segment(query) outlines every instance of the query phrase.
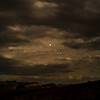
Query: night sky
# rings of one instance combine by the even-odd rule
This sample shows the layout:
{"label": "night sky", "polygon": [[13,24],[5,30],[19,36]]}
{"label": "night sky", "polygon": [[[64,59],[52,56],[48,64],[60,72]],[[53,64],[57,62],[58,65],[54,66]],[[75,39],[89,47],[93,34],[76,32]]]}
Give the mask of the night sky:
{"label": "night sky", "polygon": [[59,83],[68,83],[68,84],[77,82],[81,82],[100,79],[100,0],[0,0],[0,80],[9,80],[32,81],[46,82],[53,83],[51,82]]}

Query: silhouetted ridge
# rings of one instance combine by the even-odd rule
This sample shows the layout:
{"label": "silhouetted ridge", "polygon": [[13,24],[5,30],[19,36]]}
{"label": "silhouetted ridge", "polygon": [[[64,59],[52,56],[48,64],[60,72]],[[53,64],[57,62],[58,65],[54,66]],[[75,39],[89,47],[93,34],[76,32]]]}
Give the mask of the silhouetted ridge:
{"label": "silhouetted ridge", "polygon": [[[2,99],[5,100],[10,100],[8,99],[13,100],[96,100],[96,99],[100,94],[100,81],[96,81],[79,84],[69,85],[64,85],[58,84],[60,85],[52,84],[48,84],[40,85],[36,83],[33,82],[33,83],[28,83],[12,81],[13,82],[1,82],[0,87],[1,89],[1,86],[5,86],[6,88],[4,92],[3,88],[1,91],[0,89],[0,97],[4,98]],[[31,85],[33,84],[33,86]],[[27,84],[27,88],[26,86]]]}

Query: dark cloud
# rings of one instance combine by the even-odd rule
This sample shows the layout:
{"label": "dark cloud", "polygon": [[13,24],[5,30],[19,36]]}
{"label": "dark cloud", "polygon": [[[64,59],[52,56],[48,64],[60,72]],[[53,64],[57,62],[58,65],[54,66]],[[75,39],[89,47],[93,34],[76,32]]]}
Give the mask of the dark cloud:
{"label": "dark cloud", "polygon": [[17,62],[11,59],[3,58],[5,57],[0,56],[0,74],[7,73],[8,73],[12,72],[13,68],[13,66],[17,64]]}
{"label": "dark cloud", "polygon": [[[56,16],[56,19],[51,22],[50,23],[48,19],[48,23],[46,23],[46,20],[43,20],[43,23],[49,24],[49,25],[57,27],[59,27],[68,31],[70,31],[76,33],[82,33],[86,35],[90,35],[92,33],[94,35],[99,32],[100,18],[100,12],[99,8],[100,10],[99,5],[100,5],[99,1],[94,2],[96,1],[94,0],[83,0],[85,1],[77,0],[55,0],[51,1],[53,0],[48,0],[48,2],[54,3],[59,5],[60,4],[59,10],[60,9]],[[43,0],[45,1],[47,0]]]}
{"label": "dark cloud", "polygon": [[10,44],[16,44],[16,45],[25,43],[29,43],[31,41],[25,36],[26,35],[21,33],[23,32],[19,32],[8,29],[5,29],[5,31],[2,31],[0,34],[0,47],[3,47]]}
{"label": "dark cloud", "polygon": [[[100,28],[99,30],[100,22],[100,6],[99,8],[100,3],[99,0],[95,1],[96,0],[83,0],[85,1],[77,0],[33,0],[1,0],[0,3],[0,44],[1,46],[3,42],[4,44],[13,43],[20,43],[24,41],[31,41],[29,40],[31,36],[31,35],[28,34],[33,34],[32,38],[41,37],[45,36],[48,29],[46,30],[47,27],[44,28],[43,30],[39,29],[42,25],[46,26],[54,27],[52,28],[56,27],[65,31],[69,31],[69,34],[71,34],[71,38],[70,36],[69,38],[67,32],[65,32],[63,38],[64,36],[65,42],[63,43],[66,47],[67,46],[74,48],[91,48],[99,50],[99,44],[100,40],[98,40],[92,41],[91,38],[99,37],[100,35]],[[8,31],[7,28],[10,26],[17,25],[21,28],[22,28],[21,25],[22,23],[24,27],[27,27],[25,31],[21,32],[15,32],[12,30]],[[85,41],[84,43],[76,42],[75,42],[77,39],[77,37]],[[23,37],[27,37],[27,39],[23,39],[19,38],[20,33]],[[35,25],[39,28],[34,27],[31,26],[34,25]],[[86,38],[88,39],[86,42],[84,38]],[[90,41],[92,42],[87,42]]]}
{"label": "dark cloud", "polygon": [[100,3],[99,0],[95,1],[96,0],[83,0],[85,1],[77,0],[45,0],[41,1],[37,0],[1,0],[0,3],[0,19],[1,27],[5,27],[6,24],[14,24],[18,23],[23,24],[31,24],[44,25],[48,25],[56,27],[59,27],[67,30],[67,31],[71,30],[70,31],[78,33],[89,34],[95,34],[95,33],[100,31],[99,29],[100,21],[100,6],[99,8]]}
{"label": "dark cloud", "polygon": [[[67,0],[63,9],[61,13],[63,14],[60,14],[66,29],[70,30],[72,32],[79,33],[83,33],[85,35],[91,35],[92,32],[93,36],[94,34],[95,36],[98,31],[99,33],[100,16],[100,10],[99,12],[98,8],[96,8],[96,5],[98,5],[96,2],[96,4],[92,2],[95,0],[90,1],[90,0],[85,1],[85,0],[84,1],[78,0],[73,0],[69,1]],[[88,4],[91,3],[91,6]]]}
{"label": "dark cloud", "polygon": [[96,37],[94,37],[88,38],[90,37],[86,38],[88,37],[81,37],[67,38],[66,41],[62,44],[65,46],[75,49],[83,49],[96,50],[100,50],[100,45],[99,47],[100,41],[100,36]]}
{"label": "dark cloud", "polygon": [[70,68],[70,64],[55,64],[41,65],[42,64],[38,65],[26,66],[24,64],[24,67],[20,65],[20,69],[17,65],[17,61],[15,61],[11,59],[7,59],[2,57],[1,59],[0,57],[0,73],[3,74],[12,74],[16,75],[14,74],[19,75],[33,75],[46,76],[44,75],[48,76],[47,75],[57,74],[60,73],[58,74],[73,72],[74,70]]}
{"label": "dark cloud", "polygon": [[5,27],[7,27],[5,26],[10,24],[23,23],[28,21],[25,19],[30,19],[30,10],[31,12],[30,6],[30,2],[26,0],[1,0],[0,3],[0,26]]}

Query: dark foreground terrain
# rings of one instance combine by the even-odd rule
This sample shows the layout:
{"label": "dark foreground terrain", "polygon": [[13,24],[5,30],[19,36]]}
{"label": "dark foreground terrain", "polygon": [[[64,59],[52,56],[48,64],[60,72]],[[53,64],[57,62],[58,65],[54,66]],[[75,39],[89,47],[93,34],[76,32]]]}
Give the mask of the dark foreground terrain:
{"label": "dark foreground terrain", "polygon": [[89,82],[80,84],[70,85],[58,85],[52,84],[40,85],[39,86],[37,82],[28,83],[24,82],[8,81],[6,82],[0,82],[0,100],[96,100],[98,96],[99,98],[100,92],[100,81]]}

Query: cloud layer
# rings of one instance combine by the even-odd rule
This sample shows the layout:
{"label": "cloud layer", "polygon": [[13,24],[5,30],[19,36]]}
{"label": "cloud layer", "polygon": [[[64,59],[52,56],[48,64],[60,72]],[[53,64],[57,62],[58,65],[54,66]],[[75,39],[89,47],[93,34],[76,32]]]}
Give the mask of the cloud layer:
{"label": "cloud layer", "polygon": [[25,25],[35,24],[44,25],[42,24],[49,25],[57,27],[60,27],[64,29],[64,28],[73,32],[85,33],[86,31],[89,34],[95,32],[99,32],[100,18],[100,6],[99,8],[100,3],[99,0],[95,1],[96,0],[83,0],[85,1],[79,0],[49,0],[42,0],[44,1],[38,0],[1,0],[0,3],[0,21],[1,31],[2,29],[2,28],[9,24],[27,24]]}
{"label": "cloud layer", "polygon": [[28,75],[32,75],[35,77],[41,79],[39,80],[45,79],[51,81],[53,80],[56,81],[60,79],[62,82],[68,80],[75,79],[77,80],[84,79],[84,77],[93,77],[91,78],[98,77],[99,79],[100,74],[99,69],[100,63],[100,27],[99,29],[100,23],[100,1],[98,0],[0,0],[0,74],[7,74]]}

